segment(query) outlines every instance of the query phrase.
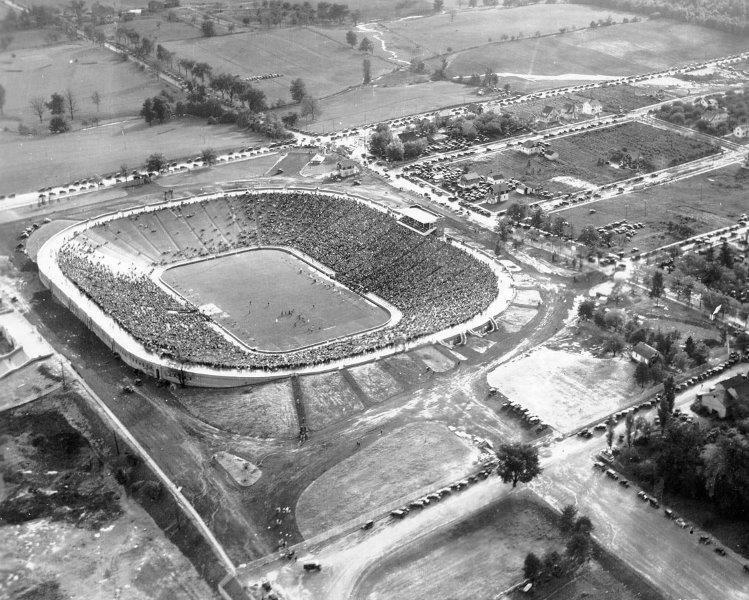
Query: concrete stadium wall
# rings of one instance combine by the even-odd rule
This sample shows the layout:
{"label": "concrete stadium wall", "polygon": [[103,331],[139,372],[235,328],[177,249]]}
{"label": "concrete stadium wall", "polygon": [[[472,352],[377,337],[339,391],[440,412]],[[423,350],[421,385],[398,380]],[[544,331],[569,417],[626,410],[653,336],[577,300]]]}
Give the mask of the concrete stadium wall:
{"label": "concrete stadium wall", "polygon": [[391,210],[369,200],[350,194],[317,188],[269,189],[252,188],[211,194],[113,212],[70,226],[51,237],[40,249],[37,256],[40,279],[56,298],[84,323],[100,340],[130,366],[155,378],[196,387],[234,387],[262,382],[294,375],[304,375],[334,370],[372,361],[427,344],[439,342],[483,325],[507,308],[512,298],[512,279],[504,267],[486,254],[453,241],[449,242],[467,252],[490,267],[497,277],[497,294],[494,301],[481,313],[461,324],[405,343],[394,345],[343,359],[301,368],[269,370],[257,369],[221,369],[192,364],[182,364],[150,352],[65,276],[57,263],[57,254],[64,245],[78,234],[100,224],[138,214],[230,196],[271,193],[320,193],[361,203],[380,212],[392,214]]}

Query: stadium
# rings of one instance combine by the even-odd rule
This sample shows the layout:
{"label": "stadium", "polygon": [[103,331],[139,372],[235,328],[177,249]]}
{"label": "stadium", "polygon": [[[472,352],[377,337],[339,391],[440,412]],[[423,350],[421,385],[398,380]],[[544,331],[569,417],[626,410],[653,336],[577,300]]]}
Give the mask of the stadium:
{"label": "stadium", "polygon": [[227,387],[285,376],[329,370],[374,359],[487,326],[506,305],[510,292],[505,273],[496,261],[449,238],[425,234],[399,221],[399,213],[354,195],[318,190],[273,189],[229,192],[162,203],[103,215],[59,232],[42,245],[37,257],[41,279],[59,299],[128,364],[157,378],[192,386]]}

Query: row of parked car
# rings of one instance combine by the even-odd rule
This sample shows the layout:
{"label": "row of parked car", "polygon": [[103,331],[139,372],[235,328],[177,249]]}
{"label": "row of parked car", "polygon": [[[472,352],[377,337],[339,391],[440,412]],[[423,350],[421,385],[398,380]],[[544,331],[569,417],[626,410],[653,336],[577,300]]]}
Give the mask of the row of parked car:
{"label": "row of parked car", "polygon": [[543,433],[551,427],[542,421],[539,417],[528,410],[519,403],[510,400],[506,400],[501,405],[500,409],[510,412],[518,418],[523,424],[532,429],[537,433]]}
{"label": "row of parked car", "polygon": [[[489,462],[483,469],[467,478],[460,480],[429,494],[411,502],[409,504],[390,512],[390,516],[394,519],[401,519],[407,516],[411,511],[425,508],[432,504],[439,502],[441,499],[451,494],[465,489],[469,486],[482,480],[487,479],[496,465]],[[362,528],[367,529],[372,528],[368,521]]]}

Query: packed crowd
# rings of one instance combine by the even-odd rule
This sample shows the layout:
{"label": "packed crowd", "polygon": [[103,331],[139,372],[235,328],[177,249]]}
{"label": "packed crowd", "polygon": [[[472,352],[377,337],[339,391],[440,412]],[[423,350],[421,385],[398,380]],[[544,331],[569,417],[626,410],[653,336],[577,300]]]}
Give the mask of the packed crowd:
{"label": "packed crowd", "polygon": [[249,195],[218,200],[228,208],[226,223],[241,227],[241,235],[232,238],[234,247],[282,246],[295,248],[332,269],[338,281],[359,293],[373,293],[399,309],[404,316],[395,326],[372,332],[334,340],[325,345],[282,354],[267,354],[245,350],[224,337],[196,307],[178,301],[141,273],[120,274],[95,261],[95,254],[83,252],[74,241],[63,249],[57,258],[63,273],[149,350],[182,361],[218,367],[251,367],[271,370],[323,363],[368,352],[436,332],[465,321],[484,310],[496,296],[496,277],[490,268],[467,253],[434,237],[424,237],[400,225],[390,216],[356,202],[329,195],[301,193]]}

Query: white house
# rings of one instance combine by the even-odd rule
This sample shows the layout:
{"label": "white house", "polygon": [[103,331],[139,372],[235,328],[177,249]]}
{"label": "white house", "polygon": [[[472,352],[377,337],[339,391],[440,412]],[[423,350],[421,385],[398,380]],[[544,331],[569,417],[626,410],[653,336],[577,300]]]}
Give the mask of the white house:
{"label": "white house", "polygon": [[487,204],[497,204],[505,202],[509,199],[510,186],[506,181],[502,180],[492,185],[492,192],[488,195],[486,200]]}
{"label": "white house", "polygon": [[523,154],[530,155],[537,155],[543,152],[544,148],[538,143],[533,141],[528,140],[518,147],[518,151]]}
{"label": "white house", "polygon": [[738,138],[745,138],[749,137],[749,123],[743,123],[736,126],[733,131],[733,135]]}
{"label": "white house", "polygon": [[337,163],[336,171],[336,175],[342,178],[349,177],[355,175],[359,173],[359,169],[358,165],[354,162],[349,160],[342,160]]}
{"label": "white house", "polygon": [[638,342],[633,349],[631,353],[631,358],[636,362],[651,365],[660,360],[661,356],[657,350],[644,342]]}
{"label": "white house", "polygon": [[585,115],[597,115],[603,113],[603,105],[600,101],[593,99],[585,99],[580,103],[579,108],[579,112]]}
{"label": "white house", "polygon": [[480,184],[482,180],[482,177],[478,173],[474,172],[468,172],[461,176],[458,182],[458,186],[464,189],[474,187]]}

